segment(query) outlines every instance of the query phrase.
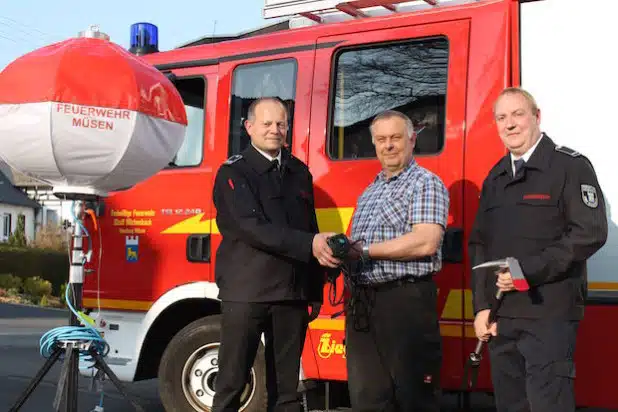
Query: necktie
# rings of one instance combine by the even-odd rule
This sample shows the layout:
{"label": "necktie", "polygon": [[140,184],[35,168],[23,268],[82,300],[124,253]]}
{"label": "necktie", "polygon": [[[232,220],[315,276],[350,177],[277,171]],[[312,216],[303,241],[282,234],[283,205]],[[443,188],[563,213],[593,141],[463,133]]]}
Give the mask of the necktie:
{"label": "necktie", "polygon": [[281,179],[281,172],[282,168],[280,167],[278,159],[274,159],[271,163],[271,169],[270,167],[271,172],[275,177],[277,181],[280,181]]}
{"label": "necktie", "polygon": [[517,177],[520,173],[525,163],[526,162],[522,159],[519,159],[514,161],[515,171],[514,177]]}

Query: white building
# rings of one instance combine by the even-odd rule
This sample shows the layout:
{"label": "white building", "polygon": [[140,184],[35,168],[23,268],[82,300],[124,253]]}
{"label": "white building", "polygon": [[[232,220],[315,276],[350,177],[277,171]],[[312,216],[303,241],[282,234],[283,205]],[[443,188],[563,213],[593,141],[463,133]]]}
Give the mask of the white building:
{"label": "white building", "polygon": [[6,242],[11,234],[15,232],[20,216],[24,219],[25,233],[28,242],[34,239],[36,227],[36,219],[41,206],[36,202],[31,199],[24,193],[12,185],[13,176],[10,170],[5,167],[0,167],[0,242]]}
{"label": "white building", "polygon": [[53,194],[51,186],[45,183],[24,175],[18,171],[12,170],[14,178],[13,185],[29,198],[38,203],[41,208],[35,218],[35,231],[44,226],[48,226],[63,225],[65,221],[72,222],[71,211],[71,201],[61,200]]}

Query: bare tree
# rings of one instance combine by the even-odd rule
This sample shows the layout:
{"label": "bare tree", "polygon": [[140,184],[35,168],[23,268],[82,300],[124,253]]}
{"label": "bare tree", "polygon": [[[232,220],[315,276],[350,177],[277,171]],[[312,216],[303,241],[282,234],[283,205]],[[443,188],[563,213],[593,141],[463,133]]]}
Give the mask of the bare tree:
{"label": "bare tree", "polygon": [[338,61],[336,96],[336,117],[335,121],[337,126],[347,126],[369,118],[384,110],[409,105],[424,97],[445,96],[446,90],[448,59],[448,41],[441,39],[355,50],[342,54]]}

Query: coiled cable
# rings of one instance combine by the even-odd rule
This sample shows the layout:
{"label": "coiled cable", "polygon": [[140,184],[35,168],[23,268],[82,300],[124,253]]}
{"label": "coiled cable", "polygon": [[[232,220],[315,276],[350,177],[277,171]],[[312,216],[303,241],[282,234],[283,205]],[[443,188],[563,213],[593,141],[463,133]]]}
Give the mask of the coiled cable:
{"label": "coiled cable", "polygon": [[[87,342],[92,342],[92,346],[103,358],[107,355],[110,349],[108,344],[96,329],[90,325],[80,312],[76,311],[72,304],[69,295],[69,291],[73,289],[67,286],[65,294],[65,299],[70,310],[76,317],[82,321],[83,326],[64,326],[55,328],[45,333],[40,340],[40,353],[44,358],[50,358],[60,342],[73,342],[77,344]],[[89,351],[90,348],[80,348],[79,353],[80,359],[90,363],[95,361],[92,357]]]}
{"label": "coiled cable", "polygon": [[[77,311],[71,301],[75,296],[72,283],[69,283],[65,291],[65,300],[69,309],[81,322],[85,326],[64,326],[55,328],[45,333],[40,340],[40,354],[45,358],[49,358],[58,347],[60,342],[74,342],[75,344],[91,342],[90,347],[79,347],[79,358],[84,361],[94,363],[88,367],[93,367],[95,360],[91,357],[90,349],[92,348],[103,357],[107,355],[110,349],[108,344],[100,334],[90,323],[81,312]],[[75,201],[71,208],[71,214],[74,222],[80,226],[84,233],[86,238],[90,238],[90,234],[81,220],[75,214]],[[70,258],[69,264],[73,264]],[[64,357],[61,353],[61,359]],[[71,258],[70,252],[68,257]],[[71,296],[68,295],[71,291]]]}

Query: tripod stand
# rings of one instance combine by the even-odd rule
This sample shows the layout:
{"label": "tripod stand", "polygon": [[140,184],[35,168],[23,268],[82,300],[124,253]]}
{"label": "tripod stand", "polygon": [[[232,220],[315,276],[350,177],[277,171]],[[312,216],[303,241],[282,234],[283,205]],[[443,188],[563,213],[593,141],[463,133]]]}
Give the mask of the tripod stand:
{"label": "tripod stand", "polygon": [[[74,208],[75,225],[73,229],[69,281],[66,292],[66,302],[70,309],[69,327],[58,328],[49,332],[41,339],[42,353],[47,355],[47,360],[10,410],[10,412],[18,412],[23,405],[54,364],[64,354],[59,381],[53,406],[56,411],[60,412],[63,399],[66,412],[77,412],[77,406],[79,375],[79,356],[89,356],[94,362],[94,367],[104,374],[108,376],[120,393],[132,404],[136,411],[143,412],[142,408],[135,400],[131,399],[119,380],[111,370],[103,358],[109,348],[95,328],[80,325],[80,319],[86,326],[87,322],[80,315],[84,274],[84,265],[89,257],[83,253],[83,245],[84,231],[88,235],[83,223],[85,205],[83,200],[78,199],[74,201]],[[71,291],[72,304],[68,292]]]}

